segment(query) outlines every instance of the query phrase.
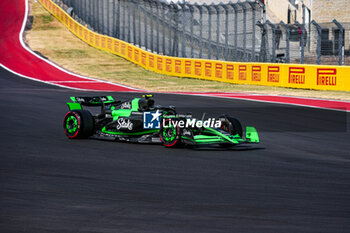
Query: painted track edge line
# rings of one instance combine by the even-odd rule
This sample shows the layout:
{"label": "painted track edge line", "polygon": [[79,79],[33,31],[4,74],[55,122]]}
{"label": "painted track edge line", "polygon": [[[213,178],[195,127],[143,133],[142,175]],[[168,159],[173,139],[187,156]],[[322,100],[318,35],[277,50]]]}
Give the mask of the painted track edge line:
{"label": "painted track edge line", "polygon": [[[42,80],[29,77],[18,73],[10,69],[4,65],[0,63],[0,66],[6,70],[14,74],[23,78],[38,82],[43,83],[50,85],[57,86],[63,88],[75,90],[82,91],[98,91],[100,90],[95,90],[83,89],[77,88],[66,86],[65,86],[58,84],[50,82],[49,82]],[[103,92],[102,90],[101,92]]]}
{"label": "painted track edge line", "polygon": [[[19,34],[19,40],[23,48],[36,57],[63,72],[73,76],[86,79],[100,82],[122,87],[131,89],[135,91],[135,92],[142,91],[146,91],[144,90],[128,86],[121,84],[113,83],[113,82],[96,79],[88,77],[73,73],[67,70],[48,60],[43,58],[31,50],[23,40],[25,28],[27,21],[29,9],[28,4],[29,4],[29,0],[25,0],[25,12],[22,24],[21,30]],[[85,90],[89,91],[89,89],[79,89],[66,86],[61,86],[71,89],[81,90]],[[12,70],[8,68],[7,70],[12,72]],[[96,91],[96,90],[92,90],[92,91]],[[100,90],[98,90],[98,91],[102,91]],[[106,92],[108,91],[103,91]]]}
{"label": "painted track edge line", "polygon": [[185,95],[189,95],[205,97],[223,98],[226,99],[236,99],[250,101],[257,102],[261,102],[273,104],[291,105],[296,106],[314,108],[319,109],[336,111],[347,112],[347,113],[350,112],[350,109],[341,109],[331,108],[321,107],[309,105],[296,104],[292,103],[276,102],[264,100],[260,100],[248,99],[240,97],[228,97],[211,95],[197,94],[192,94],[186,93],[188,94],[180,93],[174,93],[164,92],[160,92],[158,93],[165,94],[170,94]]}

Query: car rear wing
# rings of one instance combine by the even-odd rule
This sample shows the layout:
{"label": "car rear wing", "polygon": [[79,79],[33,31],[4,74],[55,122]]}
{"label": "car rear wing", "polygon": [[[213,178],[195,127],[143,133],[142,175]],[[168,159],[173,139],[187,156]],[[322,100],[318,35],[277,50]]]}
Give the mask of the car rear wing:
{"label": "car rear wing", "polygon": [[92,97],[70,97],[70,98],[72,101],[72,103],[67,103],[70,110],[81,110],[82,108],[82,106],[101,106],[101,111],[104,112],[105,106],[107,104],[118,104],[122,102],[120,101],[115,101],[113,97],[111,96],[94,96]]}
{"label": "car rear wing", "polygon": [[102,104],[121,102],[119,101],[115,101],[113,97],[111,96],[95,96],[91,97],[70,97],[70,98],[73,102],[74,103],[78,103],[82,105],[89,106],[99,106],[104,105]]}

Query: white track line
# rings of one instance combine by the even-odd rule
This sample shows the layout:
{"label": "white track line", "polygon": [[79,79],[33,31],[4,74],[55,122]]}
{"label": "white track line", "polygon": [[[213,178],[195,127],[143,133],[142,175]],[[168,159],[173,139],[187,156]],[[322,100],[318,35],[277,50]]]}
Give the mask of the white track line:
{"label": "white track line", "polygon": [[[339,109],[320,107],[316,106],[299,104],[291,103],[287,103],[274,101],[260,100],[251,99],[247,99],[243,97],[231,97],[219,96],[204,94],[200,94],[196,93],[192,94],[172,93],[164,93],[167,94],[186,95],[200,96],[205,97],[213,97],[227,99],[236,99],[248,101],[257,102],[261,102],[273,104],[291,105],[296,106],[313,108],[318,109],[329,110],[345,112],[350,112],[350,109]],[[298,98],[300,97],[295,97]],[[299,98],[302,99],[304,98]]]}
{"label": "white track line", "polygon": [[[113,85],[131,89],[135,91],[143,91],[143,90],[135,88],[120,84],[112,83],[114,82],[104,81],[100,80],[80,75],[72,73],[72,72],[66,70],[52,62],[43,58],[34,52],[29,48],[27,46],[23,39],[24,37],[24,32],[27,20],[29,10],[28,3],[29,5],[28,0],[25,0],[25,13],[20,33],[19,34],[19,39],[22,46],[27,51],[41,60],[47,63],[61,71],[74,76],[98,82],[107,83]],[[0,63],[0,65],[8,71],[15,74],[28,79],[58,86],[70,89],[78,90],[91,91],[87,89],[76,88],[60,85],[55,84],[52,82],[41,80],[23,75],[20,74],[14,71],[7,67],[3,64]],[[93,91],[95,90],[90,90]]]}

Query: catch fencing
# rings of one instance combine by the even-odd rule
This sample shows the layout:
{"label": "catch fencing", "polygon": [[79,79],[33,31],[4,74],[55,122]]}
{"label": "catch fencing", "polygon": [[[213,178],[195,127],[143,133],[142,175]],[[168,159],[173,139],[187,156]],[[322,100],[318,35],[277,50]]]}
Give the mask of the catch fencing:
{"label": "catch fencing", "polygon": [[[209,59],[231,61],[313,64],[341,65],[350,64],[350,47],[345,31],[350,30],[350,24],[340,23],[335,20],[327,24],[319,24],[314,21],[309,24],[286,24],[282,22],[275,24],[265,20],[263,14],[263,4],[259,1],[251,0],[208,5],[204,4],[192,4],[186,3],[182,4],[158,0],[53,0],[79,22],[97,33],[110,36],[127,42],[147,51],[157,54],[176,57]],[[343,37],[339,36],[342,32]]]}
{"label": "catch fencing", "polygon": [[236,3],[213,5],[183,4],[168,3],[155,0],[61,0],[54,1],[78,21],[98,33],[110,36],[130,43],[150,52],[164,55],[178,57],[211,59],[231,61],[262,62],[267,60],[260,56],[261,42],[261,30],[257,23],[262,17],[262,6],[256,1],[249,1]]}

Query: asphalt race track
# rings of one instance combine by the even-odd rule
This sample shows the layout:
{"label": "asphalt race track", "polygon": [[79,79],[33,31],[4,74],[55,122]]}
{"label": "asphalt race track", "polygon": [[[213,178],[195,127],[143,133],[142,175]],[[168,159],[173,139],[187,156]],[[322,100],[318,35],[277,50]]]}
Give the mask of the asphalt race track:
{"label": "asphalt race track", "polygon": [[[246,125],[257,126],[262,143],[257,145],[241,146],[226,150],[214,147],[169,149],[159,145],[145,145],[92,140],[68,140],[62,130],[62,119],[67,110],[65,103],[69,96],[94,95],[98,93],[79,92],[47,85],[17,77],[1,69],[0,74],[1,117],[0,196],[0,232],[75,232],[235,232],[349,232],[350,226],[350,131],[346,123],[349,119],[349,113],[300,107],[217,98],[159,94],[155,97],[160,105],[174,105],[184,111],[192,109],[195,115],[205,110],[209,116],[226,112],[236,116]],[[124,100],[135,95],[131,93],[109,93]]]}

